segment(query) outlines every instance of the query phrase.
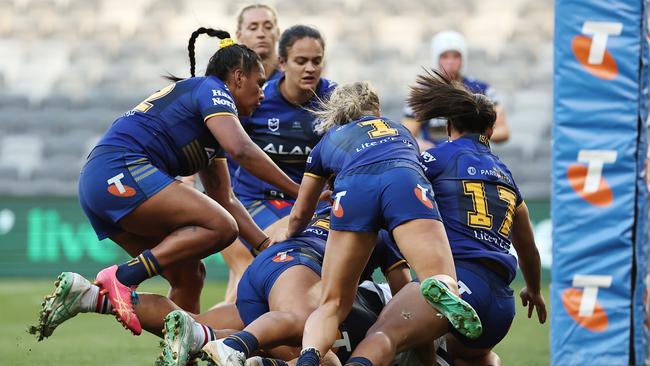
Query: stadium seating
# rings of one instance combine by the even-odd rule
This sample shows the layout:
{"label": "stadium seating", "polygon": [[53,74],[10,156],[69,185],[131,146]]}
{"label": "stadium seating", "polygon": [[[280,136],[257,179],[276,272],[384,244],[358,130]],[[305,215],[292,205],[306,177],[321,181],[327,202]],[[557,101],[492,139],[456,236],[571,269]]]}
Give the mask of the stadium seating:
{"label": "stadium seating", "polygon": [[[236,12],[248,1],[225,2],[208,0],[175,1],[83,0],[0,0],[0,159],[0,194],[35,195],[75,195],[78,171],[89,147],[115,118],[167,83],[159,76],[171,73],[181,76],[189,76],[186,42],[191,32],[199,26],[209,26],[234,31]],[[399,120],[408,87],[422,67],[431,65],[429,44],[431,36],[441,30],[450,28],[464,32],[469,42],[469,73],[492,83],[499,92],[507,110],[512,133],[510,142],[494,148],[511,167],[526,197],[548,198],[550,188],[550,150],[553,2],[548,0],[427,0],[419,1],[385,0],[376,1],[336,0],[297,3],[289,0],[271,1],[278,10],[282,29],[297,23],[316,25],[326,37],[327,76],[341,83],[362,79],[371,80],[381,94],[384,114]],[[197,42],[197,74],[201,74],[216,42],[205,38]]]}

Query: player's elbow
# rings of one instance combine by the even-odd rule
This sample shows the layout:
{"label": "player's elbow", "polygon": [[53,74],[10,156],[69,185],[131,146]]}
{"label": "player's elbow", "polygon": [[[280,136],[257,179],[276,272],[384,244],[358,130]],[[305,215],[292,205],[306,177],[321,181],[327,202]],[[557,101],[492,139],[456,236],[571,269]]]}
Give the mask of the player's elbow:
{"label": "player's elbow", "polygon": [[242,139],[238,141],[232,141],[226,145],[222,145],[231,157],[237,162],[244,161],[253,157],[254,152],[256,145],[249,139]]}

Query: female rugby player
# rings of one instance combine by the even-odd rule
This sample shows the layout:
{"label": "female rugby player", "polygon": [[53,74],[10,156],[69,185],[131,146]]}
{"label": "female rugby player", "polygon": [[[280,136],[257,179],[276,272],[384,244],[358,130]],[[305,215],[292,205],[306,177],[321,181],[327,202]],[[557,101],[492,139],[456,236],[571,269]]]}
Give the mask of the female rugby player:
{"label": "female rugby player", "polygon": [[[295,182],[301,182],[306,160],[311,150],[319,141],[321,136],[314,131],[315,117],[309,110],[316,108],[318,102],[327,99],[336,84],[321,76],[324,59],[325,42],[318,30],[304,25],[295,25],[282,33],[279,43],[280,66],[284,73],[281,77],[267,82],[264,88],[265,98],[252,116],[241,118],[242,125],[254,142]],[[271,225],[289,214],[293,201],[279,188],[260,179],[243,166],[233,173],[233,190],[259,227],[272,233]],[[252,262],[253,256],[238,241],[222,253],[226,262],[231,270],[229,288],[234,290],[246,267]],[[256,251],[262,248],[252,248],[256,243],[247,243],[247,249]]]}
{"label": "female rugby player", "polygon": [[[119,266],[114,265],[99,272],[95,280],[106,292],[115,309],[118,320],[136,334],[142,332],[139,322],[133,311],[130,290],[148,278],[162,273],[172,286],[170,297],[183,308],[196,312],[205,272],[200,259],[223,249],[239,235],[256,245],[269,239],[252,221],[246,211],[231,193],[225,160],[221,159],[224,150],[249,171],[290,195],[296,195],[298,185],[279,169],[272,161],[247,135],[240,125],[237,115],[250,115],[263,98],[264,70],[257,55],[251,50],[232,41],[227,32],[201,28],[192,34],[188,45],[192,78],[183,80],[170,76],[174,83],[158,91],[116,120],[90,154],[79,179],[79,197],[82,206],[100,240],[109,237],[135,258]],[[195,77],[194,42],[201,33],[222,39],[221,48],[211,57],[204,77]],[[174,176],[186,176],[199,172],[209,198],[175,180]]]}
{"label": "female rugby player", "polygon": [[[309,314],[317,306],[320,291],[317,287],[329,224],[329,211],[325,210],[317,215],[301,235],[272,247],[256,258],[244,277],[240,285],[237,305],[229,304],[216,307],[202,314],[193,316],[195,321],[186,312],[180,311],[177,305],[167,298],[156,294],[137,293],[138,302],[133,307],[144,329],[156,335],[165,334],[165,346],[160,362],[166,365],[185,365],[191,356],[196,356],[208,341],[235,334],[212,345],[223,352],[239,356],[241,345],[237,340],[255,337],[257,344],[256,348],[270,350],[273,345],[299,344],[304,322]],[[363,338],[390,296],[411,280],[408,267],[386,232],[382,232],[381,238],[361,279],[370,280],[374,268],[381,268],[391,287],[388,291],[369,282],[360,289],[352,311],[340,328],[342,341],[336,352],[342,363],[349,357],[351,351]],[[78,274],[65,271],[59,276],[54,293],[46,298],[46,302],[56,304],[48,310],[44,306],[39,319],[39,325],[31,330],[41,339],[52,334],[59,325],[82,312],[111,313],[113,307],[99,288]],[[299,350],[274,349],[273,356],[288,359],[296,358]],[[244,332],[233,333],[246,327]]]}
{"label": "female rugby player", "polygon": [[399,248],[422,282],[422,293],[432,305],[466,336],[477,338],[481,332],[480,322],[474,310],[458,296],[458,286],[450,248],[433,196],[431,186],[424,175],[420,165],[417,143],[405,127],[380,116],[379,98],[367,83],[355,83],[337,89],[316,114],[322,117],[321,129],[328,132],[310,154],[297,200],[291,212],[287,235],[292,236],[302,231],[314,211],[321,191],[329,178],[335,174],[332,197],[331,229],[322,272],[323,290],[320,305],[310,316],[306,323],[303,339],[303,348],[298,365],[317,366],[320,361],[320,354],[328,350],[335,338],[337,326],[350,311],[355,290],[348,284],[357,282],[375,244],[378,231],[383,228],[392,234]]}
{"label": "female rugby player", "polygon": [[[490,150],[489,140],[496,118],[495,106],[485,96],[469,92],[437,71],[418,77],[416,86],[412,88],[409,103],[417,115],[423,119],[446,118],[450,141],[423,153],[422,157],[427,177],[432,184],[452,250],[462,298],[476,309],[483,326],[483,333],[476,339],[471,339],[453,329],[446,338],[449,355],[456,365],[500,365],[500,360],[492,350],[507,334],[515,314],[513,292],[509,285],[516,275],[517,260],[509,251],[511,245],[515,247],[526,286],[520,292],[522,303],[529,306],[528,317],[536,310],[540,324],[546,321],[546,306],[540,290],[540,259],[535,243],[527,207],[508,168]],[[434,337],[430,330],[446,326],[445,322],[429,313],[425,301],[413,301],[405,295],[416,290],[406,287],[384,310],[348,363],[369,366],[389,365],[396,352],[433,343]],[[408,321],[400,316],[406,310],[415,321]]]}

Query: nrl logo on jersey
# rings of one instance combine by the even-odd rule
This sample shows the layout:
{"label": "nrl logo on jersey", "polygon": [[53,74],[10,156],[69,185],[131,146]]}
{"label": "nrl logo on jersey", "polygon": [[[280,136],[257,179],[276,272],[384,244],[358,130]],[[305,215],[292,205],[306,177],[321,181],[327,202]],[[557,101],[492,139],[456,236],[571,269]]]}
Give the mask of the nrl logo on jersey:
{"label": "nrl logo on jersey", "polygon": [[269,118],[268,121],[268,129],[273,132],[274,132],[278,131],[280,122],[279,118]]}

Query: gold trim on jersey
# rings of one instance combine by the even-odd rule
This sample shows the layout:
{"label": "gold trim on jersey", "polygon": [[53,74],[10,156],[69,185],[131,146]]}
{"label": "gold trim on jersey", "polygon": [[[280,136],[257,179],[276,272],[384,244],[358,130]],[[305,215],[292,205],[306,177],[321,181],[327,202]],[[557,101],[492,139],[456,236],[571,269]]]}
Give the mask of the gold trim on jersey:
{"label": "gold trim on jersey", "polygon": [[218,113],[213,113],[209,115],[204,118],[204,124],[209,119],[216,116],[225,116],[227,115],[232,116],[236,118],[238,118],[236,115],[230,112],[216,112]]}

